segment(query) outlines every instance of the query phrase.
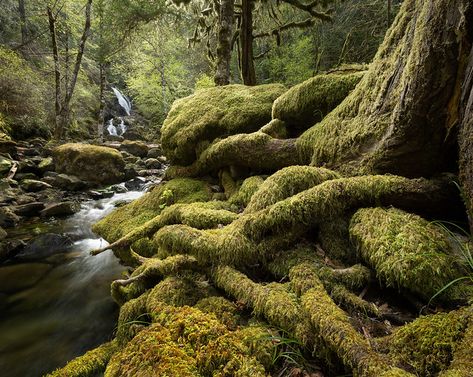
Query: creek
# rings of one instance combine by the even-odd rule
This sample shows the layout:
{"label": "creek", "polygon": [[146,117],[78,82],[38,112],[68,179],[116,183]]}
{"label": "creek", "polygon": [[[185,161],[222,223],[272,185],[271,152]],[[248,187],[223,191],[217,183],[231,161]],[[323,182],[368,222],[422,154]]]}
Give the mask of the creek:
{"label": "creek", "polygon": [[112,211],[118,201],[128,201],[139,198],[144,192],[132,191],[125,193],[115,194],[112,198],[83,202],[81,211],[68,218],[41,224],[32,224],[15,229],[15,237],[25,237],[32,233],[46,233],[65,234],[73,241],[72,245],[57,249],[52,253],[48,251],[48,244],[41,250],[37,250],[38,259],[32,255],[20,256],[0,266],[0,283],[5,293],[0,293],[0,376],[5,377],[38,377],[64,365],[69,360],[113,338],[118,311],[118,307],[110,297],[110,282],[120,277],[125,270],[110,251],[92,258],[88,252],[101,246],[105,241],[96,236],[91,230],[92,224]]}

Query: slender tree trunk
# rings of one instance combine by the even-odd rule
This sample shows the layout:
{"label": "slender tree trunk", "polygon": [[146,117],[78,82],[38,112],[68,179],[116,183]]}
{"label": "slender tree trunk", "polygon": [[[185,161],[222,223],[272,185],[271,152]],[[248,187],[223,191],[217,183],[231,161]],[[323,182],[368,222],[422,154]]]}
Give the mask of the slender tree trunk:
{"label": "slender tree trunk", "polygon": [[240,34],[241,50],[241,73],[243,81],[245,85],[256,85],[256,76],[253,55],[253,7],[254,5],[253,0],[242,0],[242,16]]}
{"label": "slender tree trunk", "polygon": [[70,122],[70,105],[71,101],[77,81],[85,48],[85,45],[89,35],[91,23],[91,14],[92,0],[88,0],[86,5],[85,16],[85,21],[83,33],[79,45],[76,60],[70,83],[68,84],[68,88],[65,94],[64,100],[61,108],[60,119],[63,131],[67,128]]}
{"label": "slender tree trunk", "polygon": [[21,38],[21,42],[22,46],[26,45],[28,36],[28,32],[26,19],[25,0],[18,0],[18,9],[20,18]]}
{"label": "slender tree trunk", "polygon": [[62,96],[61,89],[61,77],[59,57],[58,47],[57,43],[56,24],[56,20],[50,7],[48,7],[47,10],[49,25],[53,56],[54,63],[55,79],[55,126],[54,135],[56,139],[61,139],[63,134],[62,125],[60,121],[61,107],[61,100]]}
{"label": "slender tree trunk", "polygon": [[103,143],[104,137],[104,133],[105,111],[105,97],[106,83],[106,79],[107,63],[99,63],[100,77],[100,92],[99,97],[100,105],[99,112],[98,129],[97,129],[99,141]]}
{"label": "slender tree trunk", "polygon": [[67,92],[68,88],[69,79],[70,79],[69,75],[70,71],[70,58],[69,47],[70,29],[68,28],[66,29],[65,38],[65,55],[64,59],[65,63],[64,68],[64,91]]}
{"label": "slender tree trunk", "polygon": [[219,19],[220,27],[218,37],[217,60],[217,67],[214,80],[216,85],[219,86],[228,85],[230,81],[231,45],[232,41],[234,25],[234,0],[222,0],[221,3]]}

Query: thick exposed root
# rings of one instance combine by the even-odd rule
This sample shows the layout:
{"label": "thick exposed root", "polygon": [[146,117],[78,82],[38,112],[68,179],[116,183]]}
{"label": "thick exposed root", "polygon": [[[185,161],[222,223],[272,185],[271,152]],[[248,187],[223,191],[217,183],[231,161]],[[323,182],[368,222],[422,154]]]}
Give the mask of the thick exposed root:
{"label": "thick exposed root", "polygon": [[[350,226],[350,234],[352,240],[358,249],[360,256],[372,267],[383,284],[391,287],[407,289],[427,301],[449,283],[467,273],[459,263],[461,258],[455,252],[450,243],[449,236],[441,228],[430,223],[416,215],[409,214],[397,209],[369,208],[359,210],[352,218]],[[442,296],[445,301],[457,298],[467,298],[464,285],[459,284],[452,287]]]}
{"label": "thick exposed root", "polygon": [[104,371],[112,355],[119,349],[118,344],[114,341],[106,343],[93,350],[89,351],[83,355],[72,360],[66,366],[47,375],[47,377],[93,377]]}
{"label": "thick exposed root", "polygon": [[180,177],[194,177],[208,173],[217,171],[222,168],[230,166],[235,166],[248,167],[256,171],[273,172],[285,167],[293,165],[297,165],[301,163],[296,148],[296,139],[275,139],[268,135],[261,132],[257,132],[250,134],[243,134],[231,136],[225,139],[216,142],[206,149],[194,163],[188,166],[173,166],[168,169],[165,176],[169,178]]}

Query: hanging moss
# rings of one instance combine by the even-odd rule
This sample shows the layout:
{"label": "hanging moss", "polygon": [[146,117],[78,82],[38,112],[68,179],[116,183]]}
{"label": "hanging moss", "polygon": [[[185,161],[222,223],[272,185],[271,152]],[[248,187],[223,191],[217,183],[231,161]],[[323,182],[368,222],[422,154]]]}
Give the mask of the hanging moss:
{"label": "hanging moss", "polygon": [[189,165],[197,158],[196,151],[200,143],[211,142],[217,138],[242,133],[248,133],[256,131],[270,121],[273,101],[281,95],[285,90],[284,86],[277,84],[250,87],[237,85],[232,85],[210,88],[198,91],[191,96],[179,100],[174,103],[161,129],[162,135],[161,142],[167,157],[177,164]]}
{"label": "hanging moss", "polygon": [[397,362],[403,365],[408,365],[416,374],[428,377],[437,376],[440,371],[447,369],[460,342],[464,337],[467,326],[471,318],[471,308],[464,308],[448,313],[440,313],[428,316],[421,316],[411,323],[398,328],[393,334],[383,341],[389,346],[390,356]]}
{"label": "hanging moss", "polygon": [[106,343],[93,350],[89,351],[83,355],[72,360],[64,367],[57,370],[47,375],[47,377],[93,377],[104,371],[108,362],[112,356],[118,349],[117,343],[113,341],[112,342]]}
{"label": "hanging moss", "polygon": [[[428,300],[451,281],[463,275],[464,272],[458,262],[458,256],[454,254],[446,233],[436,226],[419,217],[394,208],[389,209],[377,208],[360,209],[353,217],[350,224],[350,236],[357,248],[360,256],[374,269],[381,282],[388,286],[407,289],[421,297]],[[443,295],[443,299],[447,300],[461,297],[462,293],[461,284],[450,289]]]}
{"label": "hanging moss", "polygon": [[303,82],[291,88],[277,99],[274,103],[272,112],[273,118],[282,120],[286,123],[291,135],[296,135],[318,123],[344,99],[355,87],[364,75],[364,72],[356,72],[354,73],[343,74],[335,73],[318,75]]}

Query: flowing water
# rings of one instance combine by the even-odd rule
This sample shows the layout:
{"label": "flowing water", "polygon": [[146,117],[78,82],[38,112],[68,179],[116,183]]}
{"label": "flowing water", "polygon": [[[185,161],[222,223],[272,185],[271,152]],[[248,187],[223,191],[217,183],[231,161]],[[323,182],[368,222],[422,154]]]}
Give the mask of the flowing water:
{"label": "flowing water", "polygon": [[[0,287],[5,288],[10,280],[25,285],[22,290],[0,294],[0,377],[37,377],[65,364],[69,360],[112,338],[117,317],[118,309],[110,297],[110,284],[113,279],[119,278],[124,270],[110,251],[95,257],[89,255],[90,250],[100,247],[105,241],[97,237],[91,230],[91,225],[113,210],[116,201],[137,199],[143,192],[128,192],[121,194],[116,194],[113,198],[87,202],[82,205],[82,210],[70,218],[46,224],[42,231],[68,234],[74,241],[73,245],[48,256],[35,260],[30,257],[26,260],[19,259],[0,266]],[[33,226],[17,230],[18,234],[32,232]]]}
{"label": "flowing water", "polygon": [[129,99],[120,92],[117,88],[113,87],[112,88],[112,89],[118,101],[120,106],[124,109],[127,115],[130,115],[131,111],[131,103]]}

